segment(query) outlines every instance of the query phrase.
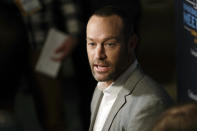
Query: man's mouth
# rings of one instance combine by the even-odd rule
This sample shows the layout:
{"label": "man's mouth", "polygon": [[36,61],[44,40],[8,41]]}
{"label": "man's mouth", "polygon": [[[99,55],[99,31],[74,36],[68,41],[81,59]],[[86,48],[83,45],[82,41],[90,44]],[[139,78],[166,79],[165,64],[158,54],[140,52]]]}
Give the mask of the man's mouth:
{"label": "man's mouth", "polygon": [[99,65],[95,64],[94,66],[94,70],[100,73],[104,73],[109,71],[110,69],[111,68],[107,65]]}

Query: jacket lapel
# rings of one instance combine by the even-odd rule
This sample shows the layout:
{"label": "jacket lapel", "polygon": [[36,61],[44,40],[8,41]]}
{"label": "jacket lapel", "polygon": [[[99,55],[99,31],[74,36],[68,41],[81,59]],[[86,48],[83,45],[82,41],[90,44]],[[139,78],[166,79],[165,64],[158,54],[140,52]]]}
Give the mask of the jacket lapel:
{"label": "jacket lapel", "polygon": [[92,110],[91,114],[92,112],[91,117],[91,121],[89,131],[93,131],[93,127],[95,122],[96,117],[99,107],[100,103],[102,99],[103,95],[102,91],[97,88],[96,87],[92,101]]}
{"label": "jacket lapel", "polygon": [[127,96],[133,92],[134,88],[139,81],[140,81],[143,76],[143,75],[139,69],[139,67],[137,67],[132,74],[128,79],[127,81],[118,95],[118,96],[115,102],[112,107],[112,110],[111,110],[107,119],[105,123],[102,131],[109,131],[112,123],[115,118],[117,114],[124,105],[126,102],[126,96]]}

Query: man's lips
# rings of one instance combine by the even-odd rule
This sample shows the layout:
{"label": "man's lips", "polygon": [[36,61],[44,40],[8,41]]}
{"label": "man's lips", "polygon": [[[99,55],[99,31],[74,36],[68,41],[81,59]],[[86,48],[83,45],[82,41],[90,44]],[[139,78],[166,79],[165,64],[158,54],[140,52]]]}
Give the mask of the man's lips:
{"label": "man's lips", "polygon": [[102,65],[94,64],[94,70],[100,73],[104,73],[110,70],[110,67],[107,65]]}

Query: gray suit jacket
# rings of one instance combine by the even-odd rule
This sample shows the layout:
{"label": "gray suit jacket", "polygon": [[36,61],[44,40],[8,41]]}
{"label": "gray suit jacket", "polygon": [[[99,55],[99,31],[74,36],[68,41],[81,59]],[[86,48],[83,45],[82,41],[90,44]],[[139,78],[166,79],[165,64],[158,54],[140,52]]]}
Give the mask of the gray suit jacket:
{"label": "gray suit jacket", "polygon": [[[172,104],[172,101],[165,91],[155,83],[152,79],[147,76],[138,68],[135,69],[135,70],[128,79],[125,84],[123,88],[120,92],[114,104],[113,105],[108,117],[105,123],[102,131],[151,131],[154,124],[160,113],[164,111],[168,106]],[[91,106],[91,122],[90,126],[89,131],[92,131],[101,99],[102,99],[102,91],[96,88],[92,99]]]}

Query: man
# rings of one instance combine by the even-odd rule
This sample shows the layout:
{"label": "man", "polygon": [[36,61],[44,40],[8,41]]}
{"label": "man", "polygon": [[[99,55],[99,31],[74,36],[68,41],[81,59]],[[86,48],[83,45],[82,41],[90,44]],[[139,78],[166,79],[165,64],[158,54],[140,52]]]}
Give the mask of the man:
{"label": "man", "polygon": [[134,32],[134,20],[130,21],[130,20],[123,11],[115,7],[109,6],[108,6],[96,11],[90,18],[87,25],[87,49],[88,57],[93,76],[98,82],[98,83],[93,96],[91,106],[91,122],[90,126],[89,131],[151,131],[154,123],[158,115],[166,108],[171,104],[171,100],[165,91],[156,84],[152,79],[147,76],[141,71],[138,63],[136,59],[134,51],[138,40],[137,36]]}

